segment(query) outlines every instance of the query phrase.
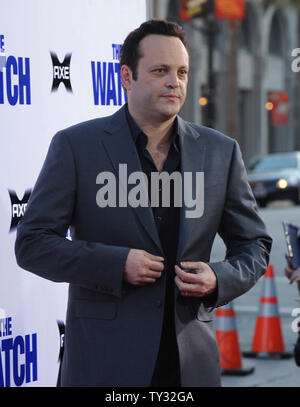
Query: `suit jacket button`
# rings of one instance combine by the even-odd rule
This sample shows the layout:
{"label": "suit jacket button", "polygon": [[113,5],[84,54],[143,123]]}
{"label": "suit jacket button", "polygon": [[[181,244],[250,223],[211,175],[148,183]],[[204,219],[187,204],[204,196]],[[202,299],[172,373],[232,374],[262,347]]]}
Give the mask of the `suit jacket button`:
{"label": "suit jacket button", "polygon": [[157,300],[156,304],[158,308],[161,308],[162,306],[162,301],[161,300]]}

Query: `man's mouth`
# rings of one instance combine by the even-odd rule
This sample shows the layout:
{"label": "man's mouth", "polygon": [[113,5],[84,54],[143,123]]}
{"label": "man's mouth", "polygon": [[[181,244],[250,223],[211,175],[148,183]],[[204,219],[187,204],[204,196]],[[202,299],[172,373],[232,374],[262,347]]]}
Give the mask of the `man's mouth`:
{"label": "man's mouth", "polygon": [[165,94],[161,96],[163,97],[170,100],[175,100],[180,99],[180,96],[179,96],[175,94]]}

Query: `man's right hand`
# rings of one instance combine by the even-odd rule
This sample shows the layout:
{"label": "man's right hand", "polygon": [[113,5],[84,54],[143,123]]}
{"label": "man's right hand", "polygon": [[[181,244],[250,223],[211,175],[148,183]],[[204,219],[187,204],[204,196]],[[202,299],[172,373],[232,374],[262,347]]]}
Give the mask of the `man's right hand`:
{"label": "man's right hand", "polygon": [[162,257],[153,255],[143,250],[137,249],[131,249],[128,254],[125,266],[124,275],[124,281],[131,284],[136,285],[144,285],[150,283],[154,283],[157,279],[161,277],[161,274],[164,268],[163,259]]}

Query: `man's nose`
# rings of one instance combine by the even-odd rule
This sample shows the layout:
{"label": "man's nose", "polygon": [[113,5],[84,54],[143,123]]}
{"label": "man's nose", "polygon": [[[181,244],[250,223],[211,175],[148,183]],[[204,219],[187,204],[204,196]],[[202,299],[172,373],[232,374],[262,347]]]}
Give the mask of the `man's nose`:
{"label": "man's nose", "polygon": [[169,76],[168,74],[166,84],[167,87],[176,88],[179,86],[179,82],[177,73],[169,72]]}

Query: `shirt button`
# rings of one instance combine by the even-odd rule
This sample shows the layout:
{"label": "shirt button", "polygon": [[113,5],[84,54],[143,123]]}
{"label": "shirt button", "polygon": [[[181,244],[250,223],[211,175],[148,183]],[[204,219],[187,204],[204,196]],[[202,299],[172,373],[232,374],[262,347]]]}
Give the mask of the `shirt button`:
{"label": "shirt button", "polygon": [[162,218],[161,216],[157,216],[156,218],[159,222],[160,220],[161,222]]}

